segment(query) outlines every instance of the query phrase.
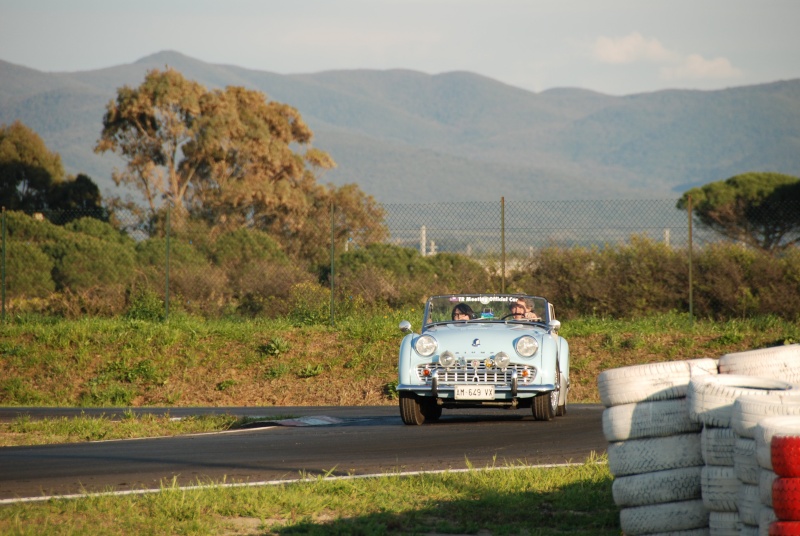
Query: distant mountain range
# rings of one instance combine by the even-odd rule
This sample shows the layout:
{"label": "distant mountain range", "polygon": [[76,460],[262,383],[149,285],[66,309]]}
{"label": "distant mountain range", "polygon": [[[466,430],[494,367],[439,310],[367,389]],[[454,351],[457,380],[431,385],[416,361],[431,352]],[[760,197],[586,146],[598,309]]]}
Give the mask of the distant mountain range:
{"label": "distant mountain range", "polygon": [[555,89],[534,93],[465,71],[431,75],[405,70],[355,70],[286,75],[202,62],[176,52],[161,52],[127,65],[74,73],[47,73],[0,61],[0,124],[20,120],[43,137],[49,149],[59,153],[69,174],[87,173],[107,195],[116,192],[110,171],[124,164],[117,156],[93,154],[106,105],[121,85],[139,86],[147,70],[171,67],[209,88],[237,85],[264,92],[268,98],[295,106],[315,133],[314,146],[330,153],[339,166],[319,180],[336,184],[355,183],[382,203],[422,203],[508,199],[540,200],[673,198],[691,187],[749,171],[775,171],[800,176],[800,79],[714,91],[671,90],[617,97],[581,89]]}

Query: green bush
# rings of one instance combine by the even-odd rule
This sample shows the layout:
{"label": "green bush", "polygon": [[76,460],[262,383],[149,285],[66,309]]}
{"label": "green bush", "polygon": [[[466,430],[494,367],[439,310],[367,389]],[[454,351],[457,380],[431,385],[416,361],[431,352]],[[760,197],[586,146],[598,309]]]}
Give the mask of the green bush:
{"label": "green bush", "polygon": [[9,297],[35,298],[48,296],[55,291],[55,284],[51,275],[54,264],[53,260],[36,244],[27,242],[20,242],[8,240],[6,244],[6,290]]}
{"label": "green bush", "polygon": [[214,262],[219,265],[225,266],[234,265],[238,266],[245,265],[254,261],[271,261],[277,264],[288,264],[289,260],[276,241],[269,235],[263,231],[247,229],[240,229],[222,234],[211,246],[211,251]]}

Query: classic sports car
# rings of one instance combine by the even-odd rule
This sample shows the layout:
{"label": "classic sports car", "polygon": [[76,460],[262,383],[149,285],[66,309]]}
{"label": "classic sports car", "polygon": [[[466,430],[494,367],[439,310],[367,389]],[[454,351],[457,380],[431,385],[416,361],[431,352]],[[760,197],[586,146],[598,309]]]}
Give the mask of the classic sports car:
{"label": "classic sports car", "polygon": [[409,426],[440,419],[443,409],[474,407],[531,408],[535,420],[551,420],[554,416],[566,414],[569,379],[569,349],[567,341],[557,334],[561,324],[555,317],[553,306],[545,298],[516,294],[461,294],[430,297],[426,304],[420,333],[413,333],[409,321],[401,321],[399,328],[406,334],[400,345],[398,390],[402,421]]}

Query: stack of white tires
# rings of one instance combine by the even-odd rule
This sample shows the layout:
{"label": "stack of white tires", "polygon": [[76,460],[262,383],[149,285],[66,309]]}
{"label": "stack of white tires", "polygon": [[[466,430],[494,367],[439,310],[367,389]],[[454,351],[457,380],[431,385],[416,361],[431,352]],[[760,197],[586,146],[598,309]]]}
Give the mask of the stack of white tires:
{"label": "stack of white tires", "polygon": [[733,427],[734,404],[742,397],[756,399],[792,392],[792,384],[779,380],[734,374],[720,374],[714,377],[696,378],[690,382],[687,395],[691,420],[702,425],[701,448],[705,466],[702,473],[702,495],[704,504],[709,511],[709,527],[711,536],[745,536],[758,535],[762,503],[759,494],[759,473],[755,458],[755,443],[751,430],[745,437],[740,433],[744,427]]}
{"label": "stack of white tires", "polygon": [[716,376],[718,372],[716,359],[697,359],[631,366],[603,371],[598,378],[600,397],[606,408],[603,413],[603,431],[607,440],[609,469],[614,477],[612,491],[615,503],[620,509],[620,523],[623,533],[629,536],[663,534],[697,536],[709,534],[707,510],[702,499],[701,477],[704,464],[701,448],[701,424],[690,419],[687,395],[688,385],[695,378]]}
{"label": "stack of white tires", "polygon": [[[728,354],[719,358],[720,375],[744,375],[779,382],[785,387],[774,391],[769,387],[737,397],[732,407],[731,424],[735,436],[734,457],[735,472],[740,484],[737,500],[737,509],[741,522],[739,535],[768,535],[771,523],[776,519],[772,506],[770,483],[776,478],[770,468],[763,467],[765,444],[761,446],[762,453],[760,462],[758,452],[759,441],[763,443],[775,433],[791,429],[791,419],[800,417],[800,345],[796,344]],[[778,416],[788,416],[790,420],[778,420],[770,423],[769,419]]]}
{"label": "stack of white tires", "polygon": [[[708,358],[623,367],[602,372],[598,378],[599,397],[606,408],[603,413],[603,432],[609,443],[608,452],[609,468],[615,478],[612,489],[614,500],[620,510],[620,522],[623,533],[630,536],[649,534],[735,536],[800,535],[800,508],[800,343],[786,346],[727,354],[716,360]],[[781,438],[794,433],[798,451],[792,462],[796,474],[780,477],[772,468],[773,437]],[[780,508],[775,507],[773,494],[781,488]]]}

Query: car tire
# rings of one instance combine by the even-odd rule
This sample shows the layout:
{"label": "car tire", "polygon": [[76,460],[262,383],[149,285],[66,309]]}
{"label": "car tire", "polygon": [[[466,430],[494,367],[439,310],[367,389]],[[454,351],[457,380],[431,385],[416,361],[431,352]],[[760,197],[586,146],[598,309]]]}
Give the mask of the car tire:
{"label": "car tire", "polygon": [[629,507],[697,499],[701,498],[701,478],[702,466],[691,467],[646,473],[615,478],[612,485],[612,493],[615,504],[620,507]]}
{"label": "car tire", "polygon": [[709,525],[710,533],[716,536],[740,536],[739,527],[740,523],[739,521],[738,512],[721,512],[711,511],[709,515]]}
{"label": "car tire", "polygon": [[549,421],[553,419],[555,415],[553,408],[553,395],[558,396],[556,391],[549,392],[540,394],[534,397],[532,405],[532,413],[535,420],[540,421]]}
{"label": "car tire", "polygon": [[760,469],[755,456],[755,440],[742,437],[737,437],[734,448],[734,460],[735,474],[740,481],[747,484],[756,485],[759,483],[759,473]]}
{"label": "car tire", "polygon": [[560,375],[560,392],[561,402],[558,406],[556,412],[556,416],[563,416],[567,414],[567,400],[569,388],[568,380],[562,375]]}
{"label": "car tire", "polygon": [[746,395],[764,396],[769,394],[788,391],[793,389],[792,384],[779,380],[739,375],[717,375],[695,378],[690,381],[687,392],[689,403],[690,418],[696,422],[702,422],[705,426],[724,427],[731,427],[731,421],[733,405],[738,397]]}
{"label": "car tire", "polygon": [[759,523],[761,505],[759,485],[741,483],[738,490],[737,499],[737,509],[739,513],[740,521],[744,524],[757,527]]}
{"label": "car tire", "polygon": [[698,376],[717,375],[717,361],[710,358],[693,359],[637,365],[605,370],[598,375],[598,386],[601,402],[607,407],[650,400],[661,400],[685,397],[690,379]]}
{"label": "car tire", "polygon": [[774,481],[778,476],[777,474],[770,470],[762,468],[759,477],[759,496],[762,504],[771,508],[772,508],[772,485]]}
{"label": "car tire", "polygon": [[800,478],[789,478],[779,477],[774,480],[772,490],[772,506],[778,519],[785,521],[800,521]]}
{"label": "car tire", "polygon": [[755,438],[755,430],[759,422],[768,417],[781,416],[800,416],[800,389],[795,388],[785,392],[771,393],[765,396],[756,396],[748,395],[737,398],[732,409],[731,427],[741,437]]}
{"label": "car tire", "polygon": [[783,435],[779,432],[771,439],[771,459],[774,472],[781,477],[788,478],[795,478],[800,479],[800,435]]}
{"label": "car tire", "polygon": [[434,422],[439,420],[442,414],[442,406],[437,404],[436,399],[426,400],[421,404],[421,410],[423,414],[426,421]]}
{"label": "car tire", "polygon": [[637,535],[690,530],[708,526],[708,513],[700,499],[687,501],[674,502],[620,509],[620,527],[625,535]]}
{"label": "car tire", "polygon": [[737,495],[740,483],[736,476],[734,467],[728,466],[705,466],[702,468],[701,479],[702,499],[708,511],[723,512],[737,512]]}
{"label": "car tire", "polygon": [[425,421],[425,416],[422,410],[422,404],[420,401],[418,396],[413,393],[404,391],[400,393],[399,397],[400,401],[400,412],[403,423],[407,425],[422,425]]}
{"label": "car tire", "polygon": [[637,439],[619,442],[610,443],[607,448],[609,470],[615,477],[687,467],[702,466],[703,462],[700,446],[700,434],[695,433],[656,438]]}
{"label": "car tire", "polygon": [[783,380],[793,383],[800,383],[800,344],[793,344],[726,354],[719,358],[719,370],[721,374],[727,374],[750,375]]}
{"label": "car tire", "polygon": [[736,436],[732,428],[704,426],[701,432],[701,449],[704,462],[706,465],[717,466],[734,466],[734,452]]}
{"label": "car tire", "polygon": [[664,400],[626,404],[609,407],[604,410],[602,416],[602,425],[605,438],[609,442],[650,437],[661,437],[685,433],[701,431],[702,425],[689,420],[688,404],[685,398]]}
{"label": "car tire", "polygon": [[778,520],[769,525],[769,536],[800,536],[800,521],[782,521]]}
{"label": "car tire", "polygon": [[773,469],[772,463],[771,444],[773,436],[778,435],[800,435],[800,416],[775,416],[773,417],[765,417],[759,421],[754,431],[756,443],[756,458],[760,467],[772,471]]}

